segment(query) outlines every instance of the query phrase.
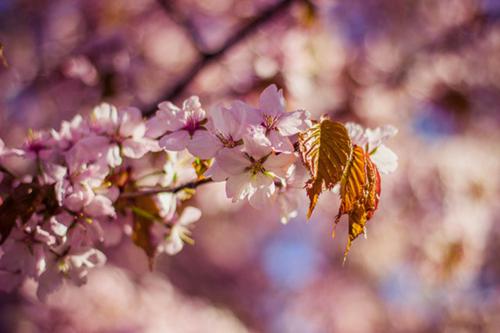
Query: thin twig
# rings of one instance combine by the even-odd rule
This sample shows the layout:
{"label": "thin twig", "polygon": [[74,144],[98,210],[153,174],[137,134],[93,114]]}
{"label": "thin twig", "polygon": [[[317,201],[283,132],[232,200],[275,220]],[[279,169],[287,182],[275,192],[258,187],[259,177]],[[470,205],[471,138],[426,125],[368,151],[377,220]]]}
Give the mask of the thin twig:
{"label": "thin twig", "polygon": [[8,175],[13,178],[17,179],[18,177],[12,172],[2,165],[0,163],[0,172],[2,172]]}
{"label": "thin twig", "polygon": [[174,87],[169,90],[159,98],[157,102],[146,108],[145,107],[144,116],[149,116],[155,112],[156,106],[160,101],[167,100],[173,100],[181,94],[186,88],[205,67],[211,63],[216,61],[256,30],[260,27],[273,19],[281,12],[290,6],[295,0],[282,0],[268,8],[255,17],[232,35],[216,50],[208,53],[204,53],[181,78]]}
{"label": "thin twig", "polygon": [[152,195],[163,193],[176,193],[186,189],[194,189],[201,185],[206,184],[212,182],[212,178],[202,178],[204,179],[194,181],[175,187],[153,188],[148,188],[150,189],[134,192],[128,192],[121,194],[121,198],[131,198],[143,196]]}

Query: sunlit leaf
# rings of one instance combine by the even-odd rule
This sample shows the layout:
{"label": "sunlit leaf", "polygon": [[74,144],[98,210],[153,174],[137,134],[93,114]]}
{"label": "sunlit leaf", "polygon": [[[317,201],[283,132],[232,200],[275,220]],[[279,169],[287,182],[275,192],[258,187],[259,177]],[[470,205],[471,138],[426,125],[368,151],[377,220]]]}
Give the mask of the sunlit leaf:
{"label": "sunlit leaf", "polygon": [[319,196],[323,189],[332,189],[334,185],[340,181],[345,168],[348,163],[352,150],[352,144],[346,129],[341,123],[332,121],[327,119],[324,119],[299,135],[299,148],[304,163],[312,176],[306,183],[306,190],[310,200],[310,204],[307,216],[310,217],[313,211]]}
{"label": "sunlit leaf", "polygon": [[366,182],[365,153],[361,147],[355,145],[353,148],[352,156],[346,168],[341,180],[340,197],[341,195],[341,204],[339,214],[340,215],[347,213],[353,210],[355,204],[363,195],[364,186]]}
{"label": "sunlit leaf", "polygon": [[348,214],[349,218],[349,231],[348,240],[344,254],[344,262],[346,258],[352,243],[357,237],[366,232],[366,223],[373,215],[378,205],[381,190],[379,173],[375,165],[370,159],[369,155],[365,153],[361,147],[355,146],[353,152],[352,158],[342,179],[341,186],[341,203],[335,223],[338,223],[342,215]]}
{"label": "sunlit leaf", "polygon": [[204,174],[208,169],[210,166],[212,162],[212,160],[204,160],[199,158],[195,158],[195,159],[192,163],[192,165],[195,171],[198,178],[198,180],[200,180],[205,178]]}

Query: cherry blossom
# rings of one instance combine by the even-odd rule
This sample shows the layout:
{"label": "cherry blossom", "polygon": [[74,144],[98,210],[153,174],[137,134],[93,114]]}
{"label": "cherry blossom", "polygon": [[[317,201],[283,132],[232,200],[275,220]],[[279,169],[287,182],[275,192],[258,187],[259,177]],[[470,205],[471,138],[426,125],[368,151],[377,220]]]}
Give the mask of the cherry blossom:
{"label": "cherry blossom", "polygon": [[170,102],[163,102],[158,105],[158,110],[155,116],[150,119],[147,123],[147,137],[157,137],[161,136],[159,143],[160,147],[172,151],[180,151],[187,148],[191,153],[197,142],[203,141],[207,138],[210,139],[210,135],[203,126],[206,122],[206,113],[201,104],[197,96],[193,96],[183,102],[182,109]]}
{"label": "cherry blossom", "polygon": [[[160,103],[155,116],[148,120],[143,119],[140,109],[131,107],[121,108],[105,103],[95,106],[89,117],[77,116],[61,124],[59,130],[30,131],[21,149],[7,148],[0,139],[0,159],[13,157],[25,159],[28,171],[18,177],[1,164],[0,189],[12,192],[0,197],[0,209],[7,220],[0,245],[0,289],[9,291],[19,287],[27,278],[37,282],[37,297],[43,301],[65,283],[84,284],[90,270],[106,263],[105,247],[119,243],[126,235],[145,251],[151,262],[159,253],[173,255],[182,250],[184,243],[192,243],[191,228],[201,217],[201,210],[183,203],[192,197],[198,184],[212,182],[225,182],[226,196],[234,202],[246,200],[257,209],[274,204],[279,208],[281,222],[285,223],[297,216],[301,205],[306,172],[294,148],[297,135],[311,126],[307,111],[286,112],[282,91],[272,84],[261,93],[258,108],[237,100],[227,105],[218,104],[205,113],[197,96],[189,97],[180,108],[169,102]],[[361,126],[351,123],[346,125],[353,143],[361,145],[368,151],[382,173],[393,172],[397,165],[397,156],[382,143],[398,131],[390,126],[364,130]],[[205,162],[203,172],[194,167]],[[15,206],[3,205],[9,199]]]}
{"label": "cherry blossom", "polygon": [[214,164],[206,173],[216,181],[222,181],[226,180],[226,195],[234,202],[248,198],[250,203],[254,207],[259,208],[265,205],[274,199],[276,192],[275,181],[280,181],[285,178],[288,170],[292,164],[295,158],[294,154],[276,153],[272,151],[270,140],[264,135],[264,128],[260,127],[253,127],[251,131],[244,136],[244,147],[234,149],[224,148],[217,154]]}
{"label": "cherry blossom", "polygon": [[266,129],[266,134],[270,139],[272,148],[277,152],[284,152],[291,153],[294,149],[289,137],[298,133],[304,130],[310,126],[308,112],[301,110],[290,112],[286,112],[285,107],[285,102],[282,90],[278,90],[275,85],[270,85],[260,95],[258,111],[260,115],[262,124]]}

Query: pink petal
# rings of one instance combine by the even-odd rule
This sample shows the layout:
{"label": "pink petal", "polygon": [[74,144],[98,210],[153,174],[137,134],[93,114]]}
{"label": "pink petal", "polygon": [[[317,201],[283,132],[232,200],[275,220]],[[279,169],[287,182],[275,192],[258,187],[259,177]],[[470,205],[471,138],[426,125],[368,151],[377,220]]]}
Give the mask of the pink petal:
{"label": "pink petal", "polygon": [[278,122],[277,127],[280,133],[285,136],[290,136],[298,133],[307,129],[308,126],[306,121],[308,117],[307,112],[303,110],[291,112],[286,112],[280,117]]}
{"label": "pink petal", "polygon": [[134,107],[128,107],[120,110],[121,122],[119,132],[122,137],[141,137],[145,135],[146,128],[143,122],[142,115],[141,111]]}
{"label": "pink petal", "polygon": [[292,144],[288,138],[282,135],[277,131],[275,130],[271,130],[268,136],[272,147],[276,152],[291,153],[295,150]]}
{"label": "pink petal", "polygon": [[190,153],[195,156],[199,157],[202,159],[208,159],[214,157],[217,151],[223,147],[219,139],[206,130],[197,130],[194,134],[190,142],[188,143],[187,147]]}
{"label": "pink petal", "polygon": [[256,159],[259,159],[270,153],[272,151],[271,146],[271,141],[266,137],[265,133],[265,129],[261,126],[251,126],[248,131],[243,138],[244,144],[244,148],[247,153]]}
{"label": "pink petal", "polygon": [[150,151],[150,146],[148,146],[147,141],[131,139],[127,139],[123,141],[122,146],[122,152],[124,156],[134,159],[137,159],[143,157],[146,153]]}
{"label": "pink petal", "polygon": [[180,151],[185,149],[190,139],[189,133],[184,130],[180,130],[169,134],[167,134],[160,139],[159,142],[160,147],[167,150],[176,151]]}
{"label": "pink petal", "polygon": [[205,176],[212,178],[213,182],[219,182],[224,181],[231,175],[222,169],[220,168],[218,163],[215,159],[212,164],[206,172],[205,171]]}
{"label": "pink petal", "polygon": [[224,148],[218,152],[216,156],[216,160],[220,168],[224,171],[231,175],[238,175],[245,172],[245,169],[250,166],[250,162],[245,156],[240,149],[236,148],[231,149],[227,148]]}
{"label": "pink petal", "polygon": [[276,85],[273,84],[267,87],[261,94],[259,100],[259,105],[262,112],[267,115],[272,116],[276,116],[285,111],[285,102],[282,91],[277,89]]}

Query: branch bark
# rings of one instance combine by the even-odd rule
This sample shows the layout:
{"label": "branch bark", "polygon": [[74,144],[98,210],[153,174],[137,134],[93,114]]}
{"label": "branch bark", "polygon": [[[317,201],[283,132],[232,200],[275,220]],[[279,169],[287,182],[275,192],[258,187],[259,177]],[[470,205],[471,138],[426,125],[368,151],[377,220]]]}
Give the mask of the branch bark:
{"label": "branch bark", "polygon": [[206,178],[194,181],[174,187],[156,188],[150,188],[146,190],[134,192],[127,192],[120,195],[121,198],[131,198],[143,196],[152,195],[163,193],[177,193],[185,189],[196,189],[198,186],[212,182],[212,178]]}
{"label": "branch bark", "polygon": [[155,112],[157,104],[164,100],[173,100],[180,95],[202,70],[208,65],[216,61],[256,30],[263,25],[269,22],[281,12],[289,7],[295,0],[282,0],[263,11],[258,15],[228,38],[219,48],[211,52],[201,54],[201,56],[185,74],[180,79],[171,89],[166,91],[157,101],[145,109],[144,114],[146,116],[150,116]]}

